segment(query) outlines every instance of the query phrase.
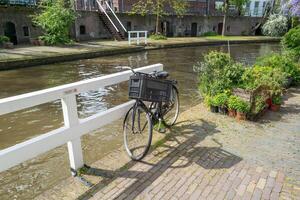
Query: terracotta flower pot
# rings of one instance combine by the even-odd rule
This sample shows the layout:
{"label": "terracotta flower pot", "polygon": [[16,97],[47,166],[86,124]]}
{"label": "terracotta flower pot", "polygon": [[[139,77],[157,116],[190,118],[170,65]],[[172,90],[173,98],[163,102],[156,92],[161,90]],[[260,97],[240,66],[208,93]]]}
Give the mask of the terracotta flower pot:
{"label": "terracotta flower pot", "polygon": [[266,100],[266,103],[268,106],[269,109],[272,105],[272,100],[273,99],[269,98]]}
{"label": "terracotta flower pot", "polygon": [[273,104],[272,104],[270,108],[272,112],[273,111],[276,112],[280,110],[281,105]]}
{"label": "terracotta flower pot", "polygon": [[237,112],[236,119],[239,120],[246,120],[246,113]]}
{"label": "terracotta flower pot", "polygon": [[237,113],[236,112],[235,110],[230,110],[230,108],[228,111],[228,115],[231,117],[235,117]]}

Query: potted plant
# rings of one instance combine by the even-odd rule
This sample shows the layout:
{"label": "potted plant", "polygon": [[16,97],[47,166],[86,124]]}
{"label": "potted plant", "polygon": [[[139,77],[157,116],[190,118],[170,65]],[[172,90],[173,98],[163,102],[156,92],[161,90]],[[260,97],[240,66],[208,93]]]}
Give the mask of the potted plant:
{"label": "potted plant", "polygon": [[234,96],[230,96],[228,100],[227,107],[228,105],[228,115],[231,117],[235,117],[236,115],[236,106],[237,98],[239,97]]}
{"label": "potted plant", "polygon": [[275,112],[279,111],[280,107],[282,103],[282,97],[280,95],[277,95],[273,96],[272,100],[272,104],[270,108],[271,110]]}
{"label": "potted plant", "polygon": [[250,104],[247,102],[239,98],[238,98],[235,105],[236,107],[237,114],[236,117],[238,120],[246,120],[246,116],[247,114],[250,110]]}
{"label": "potted plant", "polygon": [[0,36],[0,44],[5,48],[9,49],[13,48],[13,43],[11,43],[9,38],[6,36]]}
{"label": "potted plant", "polygon": [[227,107],[226,107],[229,96],[224,92],[222,93],[221,93],[215,96],[214,99],[215,104],[219,107],[218,108],[219,113],[226,115],[228,112],[228,111]]}
{"label": "potted plant", "polygon": [[210,111],[214,113],[218,113],[218,106],[216,105],[214,97],[208,96],[206,96],[205,99],[205,104],[210,107]]}

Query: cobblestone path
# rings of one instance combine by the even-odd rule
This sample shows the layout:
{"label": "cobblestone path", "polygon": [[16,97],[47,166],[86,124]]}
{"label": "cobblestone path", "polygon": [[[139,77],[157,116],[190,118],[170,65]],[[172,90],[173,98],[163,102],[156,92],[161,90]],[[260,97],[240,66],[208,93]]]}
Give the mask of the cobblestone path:
{"label": "cobblestone path", "polygon": [[53,189],[42,194],[38,199],[157,199],[289,199],[300,199],[299,172],[300,160],[299,155],[300,143],[299,139],[300,129],[300,89],[291,89],[287,95],[289,98],[279,113],[268,113],[263,119],[256,123],[248,122],[239,122],[231,118],[207,112],[203,105],[199,105],[181,114],[179,122],[166,138],[166,142],[162,143],[146,157],[143,162],[129,162],[123,150],[119,150],[109,155],[105,158],[93,164],[91,169],[85,172],[84,178],[94,184],[91,188],[85,187],[73,178],[68,179]]}

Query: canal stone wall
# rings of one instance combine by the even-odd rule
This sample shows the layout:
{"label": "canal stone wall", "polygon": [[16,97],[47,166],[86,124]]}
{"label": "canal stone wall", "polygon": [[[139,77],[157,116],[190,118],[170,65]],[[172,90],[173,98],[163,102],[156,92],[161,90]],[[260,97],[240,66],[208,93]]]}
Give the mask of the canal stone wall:
{"label": "canal stone wall", "polygon": [[[221,16],[207,16],[187,15],[183,17],[171,16],[164,17],[161,21],[161,32],[165,33],[169,36],[199,36],[206,32],[212,31],[214,32],[221,33],[223,17]],[[31,15],[33,15],[37,8],[7,7],[0,7],[0,35],[4,35],[5,29],[7,30],[7,23],[12,23],[14,27],[16,38],[16,43],[29,43],[31,38],[36,38],[42,34],[41,29],[35,26],[32,21]],[[72,38],[79,41],[98,39],[104,39],[113,37],[109,33],[105,28],[100,18],[98,12],[86,11],[78,11],[78,16],[74,25],[70,30]],[[261,18],[240,16],[240,17],[227,17],[226,35],[252,35],[252,29],[256,24],[260,22]],[[152,15],[143,16],[118,13],[119,17],[127,30],[146,30],[151,33],[155,31],[156,16]]]}
{"label": "canal stone wall", "polygon": [[28,43],[30,42],[30,38],[36,38],[42,34],[41,30],[32,23],[32,18],[30,16],[34,14],[34,10],[33,8],[11,7],[0,7],[0,35],[4,35],[5,29],[7,30],[7,25],[8,23],[13,24],[15,30],[13,30],[13,27],[9,28],[11,32],[15,32],[16,36],[17,43]]}

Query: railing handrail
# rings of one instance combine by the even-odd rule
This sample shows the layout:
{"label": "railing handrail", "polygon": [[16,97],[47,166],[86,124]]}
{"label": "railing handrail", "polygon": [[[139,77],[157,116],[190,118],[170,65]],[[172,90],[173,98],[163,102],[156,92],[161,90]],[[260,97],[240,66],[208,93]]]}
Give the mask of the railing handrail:
{"label": "railing handrail", "polygon": [[125,28],[120,20],[115,13],[111,7],[106,0],[105,2],[107,6],[113,14],[115,18],[116,18],[118,22],[121,26],[125,32],[127,32],[126,28]]}
{"label": "railing handrail", "polygon": [[[0,115],[3,115],[45,103],[51,102],[58,99],[61,99],[64,119],[64,126],[36,137],[2,150],[0,150],[0,172],[1,172],[30,159],[66,143],[68,143],[68,148],[71,168],[76,170],[84,165],[80,137],[104,126],[122,117],[134,103],[134,101],[130,101],[107,110],[83,119],[78,119],[76,96],[76,94],[109,86],[128,80],[132,73],[129,69],[128,71],[121,72],[97,78],[90,79],[48,89],[7,98],[0,99]],[[149,73],[153,71],[159,71],[163,69],[163,64],[157,64],[135,69],[135,71]]]}
{"label": "railing handrail", "polygon": [[[147,44],[147,39],[148,31],[128,31],[128,41],[129,45],[131,45],[131,41],[134,40],[138,41],[137,42],[137,45],[141,44],[140,43],[140,39],[142,38],[144,39],[144,43]],[[142,37],[140,37],[140,33],[144,33],[144,36]],[[137,36],[136,37],[132,37],[132,34],[137,34]]]}
{"label": "railing handrail", "polygon": [[110,22],[113,26],[117,32],[120,32],[111,19],[103,7],[102,8],[101,2],[98,1],[100,0],[96,0],[98,4],[98,5],[102,11],[106,16],[108,18]]}

